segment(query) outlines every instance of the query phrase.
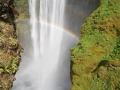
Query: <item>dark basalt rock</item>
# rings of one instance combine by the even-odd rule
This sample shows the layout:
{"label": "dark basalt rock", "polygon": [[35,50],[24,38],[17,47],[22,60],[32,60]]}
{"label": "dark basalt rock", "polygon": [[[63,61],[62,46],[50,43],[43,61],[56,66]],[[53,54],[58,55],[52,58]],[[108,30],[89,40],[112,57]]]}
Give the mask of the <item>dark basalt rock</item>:
{"label": "dark basalt rock", "polygon": [[0,3],[0,19],[5,20],[3,21],[8,21],[10,23],[14,23],[12,22],[17,16],[18,18],[19,14],[15,8],[13,4],[14,0],[1,0]]}

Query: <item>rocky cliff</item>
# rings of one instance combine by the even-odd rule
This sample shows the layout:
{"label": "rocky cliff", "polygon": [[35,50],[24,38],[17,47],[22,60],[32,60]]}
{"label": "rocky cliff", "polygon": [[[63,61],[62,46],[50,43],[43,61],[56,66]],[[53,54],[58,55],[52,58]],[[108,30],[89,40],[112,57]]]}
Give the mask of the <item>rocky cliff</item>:
{"label": "rocky cliff", "polygon": [[81,30],[81,34],[79,42],[77,46],[71,49],[71,76],[72,84],[71,90],[120,90],[120,0],[100,0],[100,6],[87,18],[82,26]]}
{"label": "rocky cliff", "polygon": [[18,16],[19,14],[15,8],[13,4],[14,0],[0,0],[0,90],[10,90],[13,84],[13,82],[15,79],[14,74],[15,76],[15,74],[18,69],[19,64],[21,60],[21,56],[20,55],[23,50],[22,46],[21,45],[17,39],[16,32],[16,25],[15,20]]}

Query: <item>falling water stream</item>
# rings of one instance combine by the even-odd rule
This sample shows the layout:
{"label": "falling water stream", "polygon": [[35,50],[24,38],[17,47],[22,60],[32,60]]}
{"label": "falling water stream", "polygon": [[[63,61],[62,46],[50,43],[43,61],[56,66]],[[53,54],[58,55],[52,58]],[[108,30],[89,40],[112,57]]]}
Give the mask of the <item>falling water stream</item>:
{"label": "falling water stream", "polygon": [[16,81],[14,82],[12,90],[70,90],[71,85],[70,74],[70,48],[74,47],[77,43],[80,35],[80,30],[79,30],[86,17],[89,16],[92,11],[96,9],[99,4],[99,0],[48,0],[28,0],[29,6],[29,8],[30,20],[26,22],[25,20],[21,20],[19,21],[20,27],[24,26],[24,23],[27,27],[28,28],[24,28],[22,32],[22,36],[18,35],[19,39],[19,40],[22,44],[25,50],[22,56],[22,61],[19,67],[19,69],[16,75]]}
{"label": "falling water stream", "polygon": [[[55,90],[54,83],[55,85],[56,80],[52,78],[56,72],[57,71],[57,67],[59,58],[60,50],[62,39],[63,32],[58,31],[58,26],[62,28],[64,23],[64,12],[65,0],[40,0],[40,10],[38,16],[37,14],[36,9],[37,0],[29,0],[29,5],[30,16],[31,36],[32,40],[33,52],[34,65],[38,67],[36,68],[39,68],[38,72],[41,72],[39,73],[40,74],[36,73],[38,77],[38,81],[39,85],[36,87],[40,87],[40,89],[38,90],[53,90],[53,86],[54,88],[54,90]],[[36,23],[38,21],[41,23]],[[47,87],[48,86],[50,87]]]}

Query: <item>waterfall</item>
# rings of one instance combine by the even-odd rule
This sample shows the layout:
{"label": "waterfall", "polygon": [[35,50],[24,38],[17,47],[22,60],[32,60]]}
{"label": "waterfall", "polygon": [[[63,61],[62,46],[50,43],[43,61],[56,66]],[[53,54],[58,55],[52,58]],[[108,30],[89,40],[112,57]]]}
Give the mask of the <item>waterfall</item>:
{"label": "waterfall", "polygon": [[[35,68],[41,68],[40,73],[37,75],[38,77],[39,82],[41,82],[41,85],[38,85],[40,88],[41,86],[41,90],[45,90],[46,89],[42,89],[43,88],[45,88],[48,82],[52,82],[51,83],[55,80],[51,80],[52,76],[51,78],[50,75],[54,74],[55,70],[57,70],[57,63],[59,59],[60,48],[62,37],[62,32],[58,33],[55,32],[56,28],[55,25],[60,24],[62,25],[63,21],[64,6],[65,0],[57,1],[59,0],[40,0],[40,11],[39,16],[37,19],[36,10],[36,0],[30,0],[30,14],[31,18],[30,22],[31,26],[31,36],[33,43],[33,58],[37,67]],[[37,25],[36,21],[40,21],[41,22]],[[40,78],[39,79],[39,74],[42,77]],[[51,86],[52,88],[52,85],[50,85]]]}
{"label": "waterfall", "polygon": [[[59,60],[61,59],[60,57],[62,41],[63,32],[62,29],[64,25],[64,14],[65,0],[40,0],[40,7],[37,5],[39,1],[37,0],[29,0],[29,4],[30,20],[30,28],[32,43],[33,52],[31,60],[32,64],[30,68],[30,70],[33,75],[33,79],[35,80],[33,85],[35,90],[64,90],[64,87],[66,86],[61,87],[58,85],[56,84],[60,81],[56,78],[60,75],[57,75],[59,69],[58,68]],[[39,9],[39,14],[38,12]],[[37,68],[37,72],[36,70]],[[24,90],[26,90],[25,88]]]}
{"label": "waterfall", "polygon": [[48,0],[28,0],[29,5],[30,19],[31,20],[19,20],[19,27],[23,27],[19,30],[20,32],[18,35],[19,40],[22,44],[24,49],[24,51],[22,55],[22,61],[20,64],[18,72],[16,74],[16,79],[14,82],[12,90],[70,90],[71,83],[70,76],[70,48],[74,47],[78,42],[78,41],[80,34],[80,30],[79,30],[86,17],[88,17],[92,11],[96,9],[99,4],[99,0]]}

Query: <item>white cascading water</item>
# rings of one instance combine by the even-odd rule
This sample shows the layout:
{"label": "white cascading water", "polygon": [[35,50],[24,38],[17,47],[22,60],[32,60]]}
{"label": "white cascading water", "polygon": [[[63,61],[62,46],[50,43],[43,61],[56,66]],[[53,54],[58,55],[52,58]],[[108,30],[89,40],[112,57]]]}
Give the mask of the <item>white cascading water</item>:
{"label": "white cascading water", "polygon": [[[19,69],[16,74],[16,79],[14,82],[12,90],[70,90],[71,83],[70,76],[70,48],[74,47],[78,42],[78,38],[80,34],[79,30],[83,22],[87,16],[89,16],[92,11],[98,6],[99,6],[99,0],[95,0],[89,1],[91,0],[28,0],[29,4],[30,20],[30,22],[25,20],[19,20],[20,27],[22,27],[19,31],[22,33],[18,33],[18,37],[24,48],[24,51],[22,57],[22,61],[20,64]],[[25,24],[27,27],[24,28]]]}
{"label": "white cascading water", "polygon": [[[62,31],[58,31],[58,27],[60,27],[62,28],[64,24],[64,14],[65,0],[40,0],[40,6],[39,8],[35,6],[38,4],[37,0],[29,0],[29,6],[30,18],[31,34],[33,50],[33,57],[34,63],[33,61],[33,66],[34,69],[30,69],[33,70],[32,72],[34,73],[37,78],[35,82],[35,84],[36,90],[64,90],[60,87],[55,86],[55,85],[57,82],[55,79],[57,71],[58,70],[57,67],[59,63],[57,62],[60,60],[60,56],[59,56],[61,51],[60,49],[62,41],[62,37],[63,33]],[[35,68],[36,69],[39,68],[37,72],[34,72],[34,71]],[[40,8],[40,10],[38,15],[37,9],[39,9]],[[41,23],[36,23],[39,22]]]}

